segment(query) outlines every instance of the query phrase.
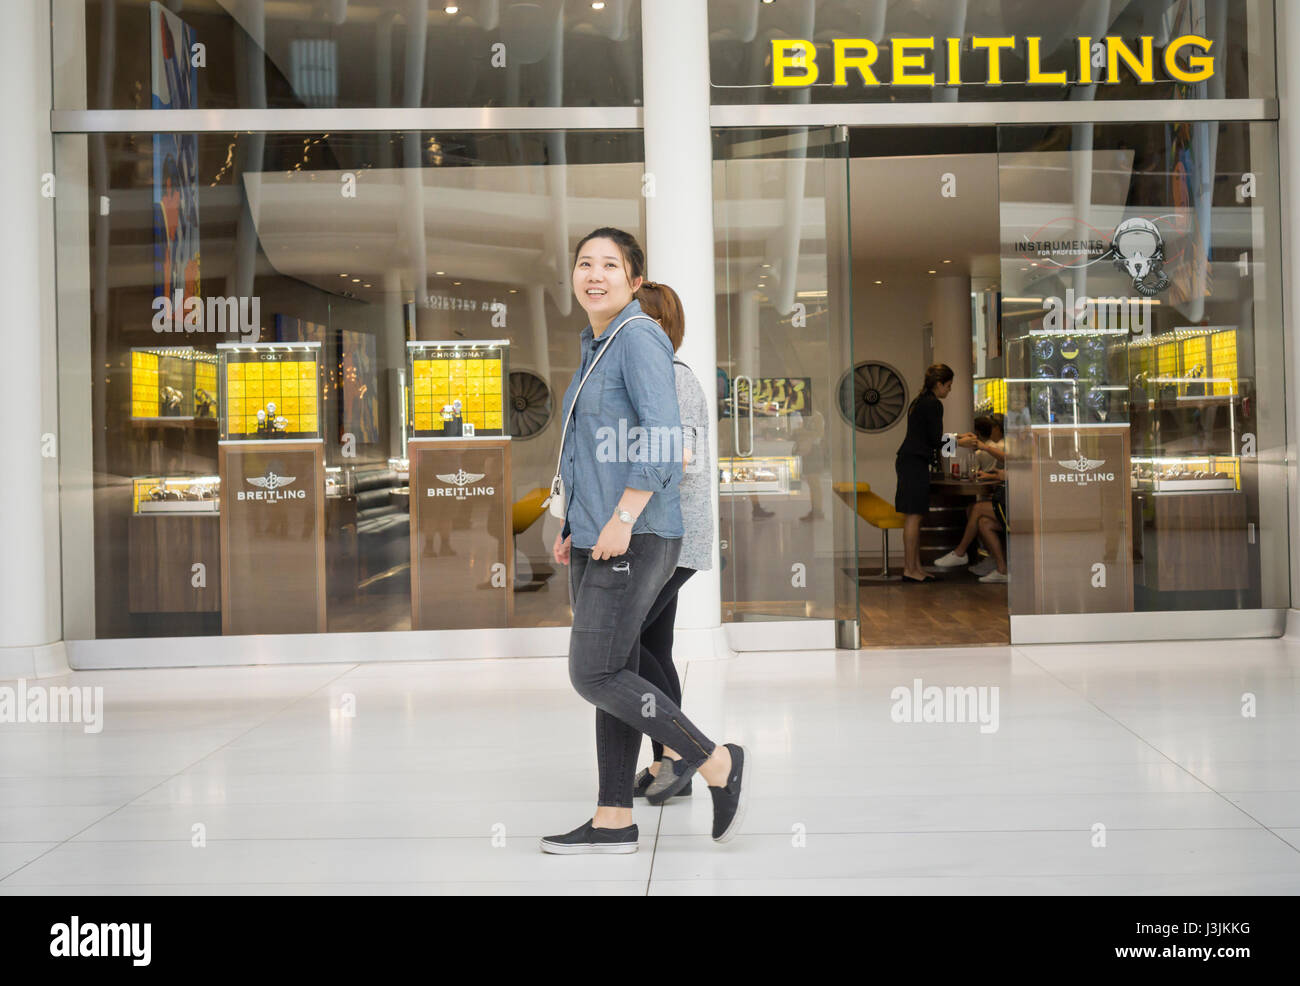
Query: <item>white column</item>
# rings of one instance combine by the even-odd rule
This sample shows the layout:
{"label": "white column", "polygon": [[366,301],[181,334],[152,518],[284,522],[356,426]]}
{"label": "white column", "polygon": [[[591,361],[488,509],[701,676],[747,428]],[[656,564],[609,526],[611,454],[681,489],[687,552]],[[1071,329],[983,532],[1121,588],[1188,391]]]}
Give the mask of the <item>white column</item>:
{"label": "white column", "polygon": [[973,425],[973,390],[970,279],[966,276],[931,277],[933,288],[931,315],[934,327],[934,362],[948,364],[955,372],[951,399],[944,402],[944,430],[950,432],[969,432]]}
{"label": "white column", "polygon": [[4,141],[0,142],[0,229],[4,230],[0,262],[13,289],[6,296],[6,352],[0,368],[0,457],[5,466],[4,508],[0,516],[0,679],[53,673],[66,668],[62,645],[58,519],[58,430],[54,312],[53,199],[42,196],[42,174],[53,172],[51,131],[50,12],[48,0],[7,5],[0,49],[0,91],[4,91]]}
{"label": "white column", "polygon": [[[650,276],[673,287],[683,301],[687,331],[678,357],[690,365],[700,379],[710,408],[710,460],[716,463],[717,450],[715,286],[711,133],[709,119],[709,63],[707,5],[696,0],[656,0],[642,5],[645,152],[647,173],[653,175],[655,194],[646,198],[646,243]],[[720,628],[721,598],[716,540],[712,570],[694,575],[678,596],[677,627],[705,631]],[[716,529],[718,506],[715,469],[713,474],[712,505]]]}
{"label": "white column", "polygon": [[[1282,252],[1284,335],[1287,368],[1287,466],[1285,474],[1288,483],[1291,509],[1290,538],[1291,588],[1291,609],[1297,609],[1296,597],[1300,592],[1300,491],[1297,479],[1297,429],[1300,425],[1300,354],[1297,350],[1297,314],[1300,310],[1300,231],[1296,224],[1297,211],[1300,207],[1300,70],[1285,57],[1277,59],[1279,110],[1279,127],[1282,204]],[[1284,53],[1294,52],[1300,44],[1300,4],[1293,0],[1281,0],[1276,6],[1276,51]],[[1287,629],[1300,630],[1294,612]]]}

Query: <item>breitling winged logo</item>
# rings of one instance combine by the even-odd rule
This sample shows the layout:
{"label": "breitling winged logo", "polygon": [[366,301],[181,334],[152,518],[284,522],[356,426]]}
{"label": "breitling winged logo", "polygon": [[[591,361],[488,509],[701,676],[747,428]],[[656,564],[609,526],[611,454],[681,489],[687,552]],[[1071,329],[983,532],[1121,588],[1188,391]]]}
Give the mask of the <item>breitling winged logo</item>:
{"label": "breitling winged logo", "polygon": [[1058,462],[1063,468],[1083,473],[1090,472],[1101,467],[1105,462],[1105,460],[1096,460],[1088,459],[1076,450],[1074,459],[1058,460]]}
{"label": "breitling winged logo", "polygon": [[297,478],[277,475],[271,470],[265,476],[251,477],[246,477],[246,481],[253,486],[272,491],[291,485]]}
{"label": "breitling winged logo", "polygon": [[469,473],[460,468],[456,473],[448,474],[436,474],[438,479],[444,483],[463,487],[483,479],[485,474],[479,474]]}

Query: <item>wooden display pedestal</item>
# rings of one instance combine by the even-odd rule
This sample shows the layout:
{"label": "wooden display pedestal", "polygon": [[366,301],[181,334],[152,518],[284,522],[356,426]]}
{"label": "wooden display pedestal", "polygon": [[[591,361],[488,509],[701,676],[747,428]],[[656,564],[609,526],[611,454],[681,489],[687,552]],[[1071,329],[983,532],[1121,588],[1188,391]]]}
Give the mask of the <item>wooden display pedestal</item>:
{"label": "wooden display pedestal", "polygon": [[496,628],[509,626],[513,616],[514,553],[509,438],[447,439],[411,439],[409,443],[411,584],[412,629]]}
{"label": "wooden display pedestal", "polygon": [[1021,531],[1013,525],[1011,539],[1029,538],[1033,558],[1032,611],[1038,614],[1128,612],[1133,608],[1133,573],[1129,443],[1129,424],[1106,424],[1036,426],[1032,428],[1029,485],[1032,492],[1032,530]]}
{"label": "wooden display pedestal", "polygon": [[322,633],[326,631],[324,448],[319,441],[229,441],[219,445],[222,630],[224,634]]}

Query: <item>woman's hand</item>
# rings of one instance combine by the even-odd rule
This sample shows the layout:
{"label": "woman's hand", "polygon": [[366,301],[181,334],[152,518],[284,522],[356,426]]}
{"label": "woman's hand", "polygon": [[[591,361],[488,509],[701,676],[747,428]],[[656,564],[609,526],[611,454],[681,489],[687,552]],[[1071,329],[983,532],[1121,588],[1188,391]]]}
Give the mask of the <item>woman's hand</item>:
{"label": "woman's hand", "polygon": [[567,537],[562,536],[562,532],[558,532],[553,547],[553,557],[557,564],[564,565],[568,565],[570,561],[571,535]]}
{"label": "woman's hand", "polygon": [[957,440],[957,444],[962,447],[974,449],[982,449],[983,444],[974,433],[963,433],[958,436]]}
{"label": "woman's hand", "polygon": [[615,517],[609,520],[600,533],[591,554],[592,560],[602,560],[623,555],[627,551],[630,541],[632,525],[624,522]]}

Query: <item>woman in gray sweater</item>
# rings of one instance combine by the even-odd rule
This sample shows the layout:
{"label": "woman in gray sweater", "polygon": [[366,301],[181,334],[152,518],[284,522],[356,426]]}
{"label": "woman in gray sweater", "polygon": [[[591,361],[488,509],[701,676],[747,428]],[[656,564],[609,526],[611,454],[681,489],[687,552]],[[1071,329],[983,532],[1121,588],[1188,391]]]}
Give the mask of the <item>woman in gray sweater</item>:
{"label": "woman in gray sweater", "polygon": [[[684,476],[679,489],[684,536],[676,568],[664,586],[641,627],[639,674],[681,706],[682,689],[673,658],[674,627],[678,590],[695,572],[711,569],[714,534],[710,494],[712,475],[710,466],[708,405],[700,382],[686,363],[673,359],[683,438]],[[684,315],[680,300],[669,285],[646,281],[635,295],[645,313],[660,323],[677,353],[684,337]],[[652,741],[654,763],[638,774],[634,794],[658,805],[665,802],[661,794],[669,788],[674,770],[663,771],[665,756],[671,765],[680,759],[676,753]],[[690,782],[673,799],[691,795]]]}

